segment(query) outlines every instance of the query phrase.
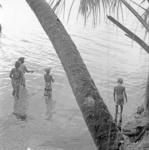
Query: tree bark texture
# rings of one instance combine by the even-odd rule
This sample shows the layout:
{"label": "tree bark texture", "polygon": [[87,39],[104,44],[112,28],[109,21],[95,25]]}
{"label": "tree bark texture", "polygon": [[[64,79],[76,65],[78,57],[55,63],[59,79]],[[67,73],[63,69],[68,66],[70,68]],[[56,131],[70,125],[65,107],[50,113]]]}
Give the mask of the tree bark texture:
{"label": "tree bark texture", "polygon": [[53,45],[60,59],[68,78],[70,84],[77,101],[89,130],[94,141],[99,150],[112,150],[115,145],[118,130],[116,125],[113,121],[112,117],[108,110],[95,85],[88,71],[86,66],[83,61],[74,43],[68,34],[64,27],[51,8],[48,3],[47,3],[43,0],[26,0],[36,15],[40,23],[47,34]]}

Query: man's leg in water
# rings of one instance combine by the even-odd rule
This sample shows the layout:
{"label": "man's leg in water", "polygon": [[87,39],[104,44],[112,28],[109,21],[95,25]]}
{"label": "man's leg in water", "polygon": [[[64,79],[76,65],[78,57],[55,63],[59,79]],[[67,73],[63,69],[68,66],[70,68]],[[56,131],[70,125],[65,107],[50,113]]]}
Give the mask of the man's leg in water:
{"label": "man's leg in water", "polygon": [[115,122],[117,123],[118,110],[118,105],[116,103],[115,110]]}
{"label": "man's leg in water", "polygon": [[45,96],[45,100],[46,108],[46,117],[48,114],[48,96]]}
{"label": "man's leg in water", "polygon": [[123,109],[123,105],[120,105],[120,122],[122,122],[122,117]]}
{"label": "man's leg in water", "polygon": [[51,103],[51,98],[47,96],[45,96],[46,109],[46,114],[48,117],[51,111],[50,104],[51,104],[50,101]]}
{"label": "man's leg in water", "polygon": [[25,76],[23,74],[22,82],[22,86],[25,87],[26,87],[26,85]]}
{"label": "man's leg in water", "polygon": [[13,90],[12,93],[13,96],[15,96],[15,87],[13,79],[11,82]]}
{"label": "man's leg in water", "polygon": [[16,87],[15,93],[17,98],[19,98],[20,86],[19,85],[17,86]]}
{"label": "man's leg in water", "polygon": [[52,115],[53,106],[52,101],[53,103],[52,98],[52,92],[51,90],[48,96],[47,107],[47,116],[48,118],[46,119],[51,119]]}

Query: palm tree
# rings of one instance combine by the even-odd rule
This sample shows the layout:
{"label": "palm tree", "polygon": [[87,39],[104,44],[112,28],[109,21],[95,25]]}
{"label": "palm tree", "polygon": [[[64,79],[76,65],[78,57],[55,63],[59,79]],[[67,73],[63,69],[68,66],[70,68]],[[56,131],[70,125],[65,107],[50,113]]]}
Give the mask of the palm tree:
{"label": "palm tree", "polygon": [[60,59],[68,78],[70,84],[77,101],[89,130],[98,149],[103,150],[112,150],[115,145],[117,137],[117,134],[118,130],[116,125],[113,121],[112,117],[107,108],[95,85],[95,84],[88,71],[86,66],[83,61],[74,43],[70,37],[62,24],[49,5],[45,0],[26,0],[38,19],[41,25],[45,31],[53,45],[55,49],[57,54]]}

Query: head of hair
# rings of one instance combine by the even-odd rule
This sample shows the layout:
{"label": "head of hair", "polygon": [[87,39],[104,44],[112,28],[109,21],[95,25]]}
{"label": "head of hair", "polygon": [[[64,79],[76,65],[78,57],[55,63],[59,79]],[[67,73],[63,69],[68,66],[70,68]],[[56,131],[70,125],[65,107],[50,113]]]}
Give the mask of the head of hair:
{"label": "head of hair", "polygon": [[122,78],[118,78],[117,82],[121,84],[123,83],[123,79]]}
{"label": "head of hair", "polygon": [[21,62],[17,61],[15,63],[15,68],[19,68],[20,67],[20,63]]}
{"label": "head of hair", "polygon": [[20,61],[22,63],[24,63],[24,59],[26,58],[22,57],[21,57],[17,60]]}
{"label": "head of hair", "polygon": [[48,73],[51,71],[51,67],[47,68],[45,68],[45,72]]}

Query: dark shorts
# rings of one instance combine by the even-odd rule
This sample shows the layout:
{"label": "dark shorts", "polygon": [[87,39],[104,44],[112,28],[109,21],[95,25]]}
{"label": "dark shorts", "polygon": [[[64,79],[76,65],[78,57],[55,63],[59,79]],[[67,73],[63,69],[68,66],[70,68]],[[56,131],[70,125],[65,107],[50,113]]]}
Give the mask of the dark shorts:
{"label": "dark shorts", "polygon": [[124,103],[124,99],[122,97],[121,99],[117,99],[116,101],[116,105],[123,105]]}
{"label": "dark shorts", "polygon": [[52,95],[52,89],[47,89],[45,88],[44,92],[44,96],[46,96],[51,97]]}

